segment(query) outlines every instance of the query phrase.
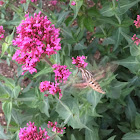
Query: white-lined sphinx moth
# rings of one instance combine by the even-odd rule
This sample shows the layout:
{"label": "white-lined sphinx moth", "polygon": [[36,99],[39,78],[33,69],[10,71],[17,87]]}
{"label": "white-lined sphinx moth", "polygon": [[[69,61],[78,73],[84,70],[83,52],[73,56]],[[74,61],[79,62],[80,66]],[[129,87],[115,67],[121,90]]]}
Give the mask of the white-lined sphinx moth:
{"label": "white-lined sphinx moth", "polygon": [[[84,81],[84,83],[80,83],[74,84],[75,87],[84,88],[88,86],[89,86],[94,90],[100,93],[105,94],[105,92],[101,87],[99,83],[96,81],[99,80],[105,77],[105,76],[107,72],[108,71],[112,71],[112,72],[116,70],[117,66],[115,63],[115,65],[113,64],[106,64],[106,67],[101,67],[101,68],[100,70],[93,72],[96,74],[91,74],[93,73],[83,68],[78,68],[78,70],[80,70],[82,74],[82,78]],[[98,73],[100,74],[97,74]]]}
{"label": "white-lined sphinx moth", "polygon": [[[100,93],[105,94],[105,90],[104,92],[101,87],[97,81],[98,79],[94,78],[92,73],[85,69],[81,68],[78,69],[82,72],[82,77],[84,81],[85,79],[87,86],[89,86],[96,91]],[[100,78],[98,77],[100,80],[101,78],[100,76]]]}

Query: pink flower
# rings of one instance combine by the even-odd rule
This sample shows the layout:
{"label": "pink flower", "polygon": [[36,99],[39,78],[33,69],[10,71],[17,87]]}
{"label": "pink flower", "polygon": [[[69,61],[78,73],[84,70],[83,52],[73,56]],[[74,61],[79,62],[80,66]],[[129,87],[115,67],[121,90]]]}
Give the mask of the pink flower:
{"label": "pink flower", "polygon": [[0,26],[0,39],[1,41],[4,37],[5,30],[3,30],[3,26]]}
{"label": "pink flower", "polygon": [[26,3],[26,0],[20,0],[20,2],[21,4]]}
{"label": "pink flower", "polygon": [[[40,83],[40,87],[39,87],[41,92],[48,91],[49,91],[50,94],[54,95],[58,93],[59,93],[59,99],[61,99],[62,95],[61,90],[58,85],[60,85],[58,83],[54,84],[53,82],[48,81],[44,81]],[[46,96],[48,96],[48,94],[43,95]]]}
{"label": "pink flower", "polygon": [[57,83],[57,79],[61,84],[63,80],[64,82],[64,84],[67,80],[67,79],[71,73],[69,70],[68,68],[67,70],[67,66],[64,65],[63,67],[63,65],[55,64],[51,67],[55,69],[54,71],[55,73],[55,80]]}
{"label": "pink flower", "polygon": [[50,138],[47,134],[47,132],[44,128],[44,130],[41,130],[41,127],[39,127],[39,131],[38,133],[37,128],[38,127],[34,126],[34,121],[33,123],[29,122],[28,124],[27,122],[27,127],[21,128],[20,129],[19,136],[19,140],[48,140]]}
{"label": "pink flower", "polygon": [[58,1],[56,0],[51,0],[50,3],[51,4],[54,6],[56,5]]}
{"label": "pink flower", "polygon": [[41,16],[41,12],[39,12],[39,14],[34,13],[34,17],[29,17],[29,14],[26,14],[25,17],[27,19],[23,20],[22,20],[21,24],[17,27],[17,33],[18,35],[16,39],[14,40],[13,41],[13,45],[18,45],[16,46],[20,48],[14,54],[12,59],[17,61],[19,64],[23,64],[22,68],[23,70],[23,74],[27,71],[29,71],[32,75],[32,73],[37,72],[36,67],[37,62],[40,62],[41,57],[47,54],[49,56],[57,53],[56,51],[60,50],[61,48],[60,40],[62,40],[59,37],[59,29],[56,29],[53,23],[52,25],[50,20],[48,20],[47,16]]}
{"label": "pink flower", "polygon": [[75,0],[74,2],[73,0],[71,3],[72,6],[75,6],[76,4]]}
{"label": "pink flower", "polygon": [[48,124],[48,128],[52,128],[52,130],[53,132],[63,134],[64,129],[66,129],[66,127],[60,128],[62,127],[57,127],[57,122],[54,123],[49,121],[48,122],[47,126]]}
{"label": "pink flower", "polygon": [[134,20],[134,21],[136,28],[139,28],[140,26],[140,15],[137,15],[137,20]]}
{"label": "pink flower", "polygon": [[0,6],[3,6],[4,2],[2,1],[0,1]]}
{"label": "pink flower", "polygon": [[87,63],[83,60],[87,58],[84,56],[77,56],[77,58],[75,60],[74,57],[72,57],[73,61],[72,60],[72,64],[76,64],[76,67],[81,68],[81,67],[84,68],[89,64]]}
{"label": "pink flower", "polygon": [[140,41],[140,39],[136,37],[136,34],[134,34],[132,38],[132,39],[136,45],[139,45]]}
{"label": "pink flower", "polygon": [[36,2],[38,0],[31,0],[31,2]]}

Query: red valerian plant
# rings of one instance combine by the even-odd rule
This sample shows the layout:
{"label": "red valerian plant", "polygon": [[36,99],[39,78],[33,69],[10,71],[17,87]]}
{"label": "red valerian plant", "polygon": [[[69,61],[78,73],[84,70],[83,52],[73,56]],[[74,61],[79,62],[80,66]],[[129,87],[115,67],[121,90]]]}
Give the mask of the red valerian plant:
{"label": "red valerian plant", "polygon": [[57,5],[58,1],[56,0],[51,0],[50,3],[51,4],[54,6]]}
{"label": "red valerian plant", "polygon": [[87,58],[84,56],[77,56],[77,58],[75,60],[73,56],[72,58],[73,60],[72,63],[73,64],[77,65],[75,66],[79,68],[84,68],[89,64],[87,63],[83,60]]}
{"label": "red valerian plant", "polygon": [[0,6],[3,6],[4,2],[2,1],[0,1]]}
{"label": "red valerian plant", "polygon": [[21,128],[20,129],[19,136],[19,140],[47,140],[51,137],[47,135],[47,131],[44,129],[43,131],[40,126],[39,128],[39,132],[38,133],[37,128],[34,124],[34,121],[33,123],[29,122],[28,124],[27,122],[27,127]]}
{"label": "red valerian plant", "polygon": [[[55,83],[55,84],[52,82],[48,81],[44,81],[40,83],[40,87],[39,87],[41,92],[48,91],[49,91],[49,93],[53,95],[57,94],[58,92],[59,94],[59,99],[61,99],[62,95],[61,90],[58,85],[59,85],[59,83]],[[44,96],[48,96],[49,94],[45,94]]]}
{"label": "red valerian plant", "polygon": [[60,83],[64,82],[65,83],[66,82],[68,78],[71,73],[69,70],[69,68],[68,70],[66,65],[55,64],[51,67],[55,69],[54,71],[55,75],[55,80],[57,83],[57,79]]}
{"label": "red valerian plant", "polygon": [[12,59],[17,61],[20,64],[24,64],[22,67],[22,68],[24,72],[21,74],[23,74],[27,71],[28,71],[32,74],[33,72],[37,72],[36,68],[36,63],[39,62],[43,54],[47,54],[49,56],[57,53],[56,51],[60,50],[61,48],[60,40],[59,35],[59,29],[56,29],[53,24],[51,26],[51,22],[52,21],[48,20],[47,16],[41,16],[41,12],[39,12],[39,14],[34,13],[34,17],[29,17],[29,14],[26,14],[25,17],[26,19],[22,21],[20,25],[17,28],[17,33],[18,35],[16,39],[14,40],[13,41],[13,45],[18,45],[16,46],[20,48],[14,54]]}
{"label": "red valerian plant", "polygon": [[71,3],[72,6],[75,6],[76,4],[75,0],[74,2],[73,0]]}
{"label": "red valerian plant", "polygon": [[3,30],[3,26],[0,26],[0,39],[1,41],[4,37],[5,30]]}
{"label": "red valerian plant", "polygon": [[53,132],[63,134],[64,129],[66,129],[66,127],[60,128],[62,127],[57,127],[57,122],[54,123],[49,121],[48,122],[47,126],[48,124],[48,128],[52,128],[52,130]]}
{"label": "red valerian plant", "polygon": [[31,0],[31,2],[36,2],[38,0]]}
{"label": "red valerian plant", "polygon": [[26,0],[20,0],[20,2],[21,4],[26,3]]}
{"label": "red valerian plant", "polygon": [[134,20],[134,21],[136,28],[139,28],[140,26],[140,15],[137,15],[137,20]]}
{"label": "red valerian plant", "polygon": [[132,39],[136,45],[139,45],[140,41],[140,40],[137,36],[136,38],[136,34],[134,34],[132,38]]}

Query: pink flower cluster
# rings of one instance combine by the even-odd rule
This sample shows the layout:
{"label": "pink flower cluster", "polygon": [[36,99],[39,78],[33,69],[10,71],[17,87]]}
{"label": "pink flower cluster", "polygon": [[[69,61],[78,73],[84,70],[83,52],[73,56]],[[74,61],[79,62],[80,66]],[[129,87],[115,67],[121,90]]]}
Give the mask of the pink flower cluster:
{"label": "pink flower cluster", "polygon": [[137,29],[138,28],[140,27],[140,15],[137,15],[137,20],[134,20],[134,23]]}
{"label": "pink flower cluster", "polygon": [[139,45],[140,44],[140,40],[137,36],[136,38],[136,34],[134,34],[132,38],[132,39],[136,45]]}
{"label": "pink flower cluster", "polygon": [[58,1],[56,0],[51,0],[50,3],[51,4],[54,6],[57,5]]}
{"label": "pink flower cluster", "polygon": [[20,0],[20,2],[21,4],[26,3],[26,0]]}
{"label": "pink flower cluster", "polygon": [[42,131],[40,126],[39,131],[38,133],[37,128],[38,127],[34,126],[34,123],[29,122],[28,124],[27,122],[27,127],[21,128],[19,134],[19,140],[48,140],[50,138],[47,134],[47,131],[45,129],[43,130]]}
{"label": "pink flower cluster", "polygon": [[76,67],[80,68],[84,68],[89,64],[87,63],[83,60],[87,58],[84,56],[77,56],[77,58],[75,60],[74,57],[72,57],[73,61],[72,60],[72,64],[76,64]]}
{"label": "pink flower cluster", "polygon": [[[41,92],[48,91],[49,91],[50,94],[54,95],[58,93],[59,93],[59,99],[61,99],[62,95],[61,90],[58,85],[60,84],[58,83],[54,84],[53,82],[48,81],[44,81],[40,83],[40,87],[39,87]],[[48,94],[45,94],[45,96],[48,96]]]}
{"label": "pink flower cluster", "polygon": [[3,6],[4,2],[2,1],[0,1],[0,6]]}
{"label": "pink flower cluster", "polygon": [[42,55],[46,55],[47,54],[49,56],[57,53],[56,51],[60,50],[61,48],[60,40],[59,35],[59,29],[56,29],[53,24],[51,26],[51,22],[52,21],[48,20],[47,16],[41,16],[41,12],[39,12],[39,14],[34,13],[34,17],[29,17],[29,13],[25,15],[26,19],[22,21],[22,22],[17,28],[17,33],[18,35],[16,39],[14,40],[13,41],[13,45],[17,45],[19,48],[15,53],[12,59],[15,60],[20,64],[24,64],[22,67],[23,71],[25,71],[21,74],[23,74],[27,71],[28,71],[32,74],[33,72],[37,72],[36,68],[35,67],[37,62],[39,62]]}
{"label": "pink flower cluster", "polygon": [[71,3],[72,6],[75,6],[76,4],[75,0],[74,2],[73,0]]}
{"label": "pink flower cluster", "polygon": [[31,0],[31,2],[36,2],[38,0]]}
{"label": "pink flower cluster", "polygon": [[1,41],[4,37],[5,30],[3,30],[3,26],[0,26],[0,39]]}
{"label": "pink flower cluster", "polygon": [[53,132],[63,134],[64,129],[66,129],[66,127],[60,128],[62,127],[57,127],[57,122],[53,123],[53,122],[48,121],[48,128],[52,128],[52,130]]}
{"label": "pink flower cluster", "polygon": [[71,73],[69,70],[69,68],[68,70],[66,65],[55,64],[51,67],[55,69],[53,72],[55,73],[55,80],[57,84],[57,79],[60,83],[64,82],[65,83],[66,82],[68,78]]}

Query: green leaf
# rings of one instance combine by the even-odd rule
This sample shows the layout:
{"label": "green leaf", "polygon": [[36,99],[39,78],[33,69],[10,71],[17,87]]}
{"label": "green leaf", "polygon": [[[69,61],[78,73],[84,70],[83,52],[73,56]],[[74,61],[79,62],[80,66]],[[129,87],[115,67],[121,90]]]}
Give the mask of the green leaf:
{"label": "green leaf", "polygon": [[122,137],[122,140],[140,140],[140,133],[134,133],[130,132],[126,134]]}
{"label": "green leaf", "polygon": [[137,112],[135,119],[135,127],[138,129],[140,129],[140,114],[138,113]]}
{"label": "green leaf", "polygon": [[20,86],[16,86],[13,90],[14,97],[17,98],[20,92],[21,91]]}
{"label": "green leaf", "polygon": [[121,1],[121,0],[119,2],[120,6],[119,7],[115,5],[115,7],[113,7],[112,3],[106,2],[103,6],[103,7],[100,11],[100,13],[104,16],[110,17],[116,14],[121,15],[128,11],[131,7],[138,3],[140,0],[131,1],[129,0],[125,0]]}
{"label": "green leaf", "polygon": [[51,67],[46,67],[40,71],[36,74],[35,74],[33,78],[37,78],[38,76],[47,74],[53,72],[53,68]]}
{"label": "green leaf", "polygon": [[100,15],[99,11],[95,6],[93,7],[88,9],[87,12],[90,17],[99,17]]}
{"label": "green leaf", "polygon": [[83,3],[83,0],[80,0],[76,1],[78,0],[74,1],[76,2],[76,5],[74,6],[71,5],[71,2],[74,0],[70,0],[70,4],[69,2],[70,7],[74,10],[74,16],[73,20],[76,18],[79,11]]}
{"label": "green leaf", "polygon": [[7,102],[2,103],[2,108],[5,115],[7,119],[7,129],[9,125],[11,120],[11,116],[12,106],[12,102],[5,101]]}
{"label": "green leaf", "polygon": [[130,48],[130,52],[132,56],[136,56],[140,55],[140,46],[138,46],[134,43],[132,39],[131,40],[132,37],[128,35],[123,32],[120,33],[125,37],[125,38],[127,41]]}
{"label": "green leaf", "polygon": [[110,17],[114,15],[115,13],[114,9],[113,11],[112,3],[110,2],[111,3],[107,2],[102,6],[104,7],[100,10],[100,14],[102,14],[104,16]]}
{"label": "green leaf", "polygon": [[119,0],[120,6],[120,10],[119,7],[117,8],[116,9],[117,14],[121,15],[128,11],[128,10],[139,2],[140,2],[140,0],[125,0],[121,1],[123,0]]}
{"label": "green leaf", "polygon": [[140,68],[140,63],[136,58],[136,57],[131,56],[125,59],[116,61],[117,64],[118,62],[118,64],[123,66],[127,68],[133,73],[139,72],[138,71]]}
{"label": "green leaf", "polygon": [[48,98],[45,99],[39,103],[39,108],[42,113],[44,113],[49,117],[50,117],[49,112],[49,107],[50,109],[49,102]]}
{"label": "green leaf", "polygon": [[114,140],[116,136],[117,135],[113,136],[107,139],[108,140]]}
{"label": "green leaf", "polygon": [[93,32],[94,30],[94,23],[91,17],[85,17],[84,20],[84,25],[88,31]]}
{"label": "green leaf", "polygon": [[126,117],[132,122],[135,118],[136,114],[136,107],[132,99],[128,96],[127,101],[127,106],[125,110]]}
{"label": "green leaf", "polygon": [[116,32],[115,37],[115,45],[113,50],[115,51],[118,47],[120,43],[123,38],[121,34],[121,32],[122,28],[120,27],[119,27]]}
{"label": "green leaf", "polygon": [[82,123],[80,119],[78,106],[76,100],[71,97],[65,97],[64,99],[64,97],[60,100],[56,98],[58,101],[56,108],[56,112],[58,112],[59,116],[66,121],[64,121],[64,124],[68,123],[68,126],[69,124],[72,128],[73,126],[73,129],[80,128],[88,128],[86,129],[90,130],[88,127],[83,124]]}
{"label": "green leaf", "polygon": [[87,94],[87,98],[88,102],[90,102],[91,103],[93,107],[92,106],[93,110],[94,110],[100,101],[103,95],[97,92],[92,89],[90,89]]}
{"label": "green leaf", "polygon": [[12,43],[12,42],[14,34],[15,28],[14,28],[12,33],[8,36],[5,38],[6,44],[7,42],[10,46]]}
{"label": "green leaf", "polygon": [[5,43],[2,44],[2,47],[1,58],[7,50],[9,46],[9,44]]}
{"label": "green leaf", "polygon": [[96,140],[100,140],[99,136],[98,132],[99,133],[98,131],[100,130],[96,127],[91,127],[87,126],[93,131],[90,131],[86,129],[85,132],[85,140],[93,140],[93,138]]}
{"label": "green leaf", "polygon": [[84,44],[85,40],[84,39],[82,40],[74,46],[74,50],[80,50],[87,49],[87,48]]}
{"label": "green leaf", "polygon": [[9,137],[5,135],[4,130],[0,124],[0,139],[9,139]]}

